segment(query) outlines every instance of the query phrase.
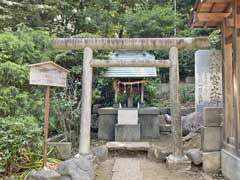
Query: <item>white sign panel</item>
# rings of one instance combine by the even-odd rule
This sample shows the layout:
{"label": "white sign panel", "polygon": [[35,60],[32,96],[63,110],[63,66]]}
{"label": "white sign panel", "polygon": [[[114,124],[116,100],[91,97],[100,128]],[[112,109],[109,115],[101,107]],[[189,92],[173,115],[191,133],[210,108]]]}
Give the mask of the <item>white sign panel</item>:
{"label": "white sign panel", "polygon": [[198,50],[195,54],[195,99],[196,111],[201,112],[202,112],[204,106],[205,107],[222,107],[223,105],[222,83],[222,56],[221,51],[215,50]]}
{"label": "white sign panel", "polygon": [[119,109],[118,112],[118,124],[127,125],[134,125],[138,124],[138,110],[136,109]]}
{"label": "white sign panel", "polygon": [[66,87],[67,72],[68,71],[63,68],[51,62],[47,62],[45,63],[41,63],[33,65],[30,65],[30,84],[36,85],[53,86]]}

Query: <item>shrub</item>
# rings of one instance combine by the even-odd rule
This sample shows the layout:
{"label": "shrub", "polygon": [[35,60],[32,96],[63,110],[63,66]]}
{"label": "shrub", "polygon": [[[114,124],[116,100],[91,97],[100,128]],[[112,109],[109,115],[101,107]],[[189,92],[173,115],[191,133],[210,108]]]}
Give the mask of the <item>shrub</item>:
{"label": "shrub", "polygon": [[1,123],[0,124],[0,169],[4,169],[7,174],[11,172],[17,172],[21,169],[24,164],[29,163],[37,158],[41,155],[41,134],[42,132],[35,118],[31,116],[14,117],[0,118]]}

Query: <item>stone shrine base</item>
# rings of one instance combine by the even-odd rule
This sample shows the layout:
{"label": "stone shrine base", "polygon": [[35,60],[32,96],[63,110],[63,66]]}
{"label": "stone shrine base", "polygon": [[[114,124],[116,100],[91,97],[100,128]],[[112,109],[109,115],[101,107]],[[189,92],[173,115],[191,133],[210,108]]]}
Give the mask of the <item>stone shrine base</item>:
{"label": "stone shrine base", "polygon": [[120,124],[116,124],[115,127],[115,141],[124,141],[133,142],[140,141],[140,126],[141,128],[140,124],[132,125],[134,124],[128,125]]}
{"label": "stone shrine base", "polygon": [[[138,124],[140,124],[140,133],[141,131],[140,137],[141,139],[152,138],[159,138],[160,135],[159,130],[159,120],[160,110],[157,108],[153,107],[150,107],[146,108],[140,108],[135,110],[138,110]],[[118,124],[118,108],[114,108],[111,107],[107,108],[102,108],[98,109],[99,118],[98,127],[98,139],[103,140],[110,141],[114,141],[115,139],[115,125]],[[122,108],[120,109],[124,109],[126,108]]]}

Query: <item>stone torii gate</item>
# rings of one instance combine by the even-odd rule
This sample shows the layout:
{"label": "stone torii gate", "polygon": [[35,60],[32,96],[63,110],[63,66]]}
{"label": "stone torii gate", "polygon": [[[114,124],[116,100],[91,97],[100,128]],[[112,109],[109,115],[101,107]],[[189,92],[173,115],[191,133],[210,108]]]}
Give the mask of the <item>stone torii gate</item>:
{"label": "stone torii gate", "polygon": [[[181,119],[180,108],[181,108],[179,98],[179,75],[178,52],[179,48],[208,48],[208,42],[207,38],[132,38],[124,38],[120,39],[114,38],[56,38],[54,41],[54,47],[57,49],[84,49],[83,67],[82,88],[81,124],[80,131],[80,139],[79,154],[86,155],[90,153],[90,134],[91,114],[92,92],[92,69],[102,67],[155,67],[170,68],[170,93],[171,111],[173,130],[173,143],[174,151],[173,155],[169,156],[167,160],[168,166],[171,169],[188,169],[189,163],[183,152],[182,133]],[[110,50],[128,49],[129,50],[149,50],[170,49],[169,54],[169,60],[148,60],[142,61],[132,60],[128,61],[120,60],[95,60],[93,56],[93,49]]]}

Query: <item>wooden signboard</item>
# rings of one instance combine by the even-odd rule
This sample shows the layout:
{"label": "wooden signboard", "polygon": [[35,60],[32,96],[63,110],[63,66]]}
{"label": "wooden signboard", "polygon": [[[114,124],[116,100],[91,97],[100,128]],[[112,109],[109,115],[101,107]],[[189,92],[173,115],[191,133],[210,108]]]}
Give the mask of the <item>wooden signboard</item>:
{"label": "wooden signboard", "polygon": [[45,108],[44,129],[44,135],[43,156],[43,166],[46,167],[47,165],[47,152],[48,132],[48,128],[49,108],[50,90],[50,86],[66,87],[67,77],[68,70],[56,64],[51,61],[47,61],[49,62],[46,62],[35,64],[30,65],[30,84],[37,85],[42,85],[46,86],[45,101]]}
{"label": "wooden signboard", "polygon": [[66,87],[66,83],[67,75],[68,70],[50,61],[49,62],[45,62],[36,64],[30,65],[30,84],[37,85],[53,86]]}

